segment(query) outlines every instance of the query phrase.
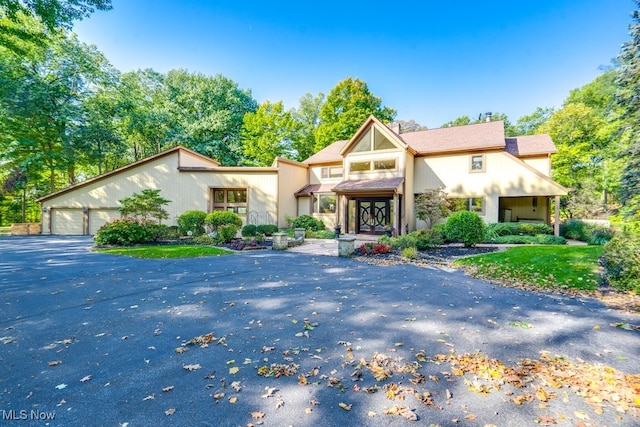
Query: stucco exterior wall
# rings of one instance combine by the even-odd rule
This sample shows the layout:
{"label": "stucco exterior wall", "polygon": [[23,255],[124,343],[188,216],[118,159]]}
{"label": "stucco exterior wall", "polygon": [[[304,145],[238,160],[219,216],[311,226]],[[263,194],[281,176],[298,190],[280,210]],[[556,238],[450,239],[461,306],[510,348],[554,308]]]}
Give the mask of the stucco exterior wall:
{"label": "stucco exterior wall", "polygon": [[536,157],[524,158],[522,159],[524,163],[530,166],[547,176],[550,176],[551,168],[551,162],[548,156],[542,157]]}
{"label": "stucco exterior wall", "polygon": [[286,216],[294,217],[298,216],[298,211],[299,207],[298,202],[294,194],[306,183],[307,177],[307,167],[282,161],[278,163],[278,221],[278,226],[282,228],[286,227]]}

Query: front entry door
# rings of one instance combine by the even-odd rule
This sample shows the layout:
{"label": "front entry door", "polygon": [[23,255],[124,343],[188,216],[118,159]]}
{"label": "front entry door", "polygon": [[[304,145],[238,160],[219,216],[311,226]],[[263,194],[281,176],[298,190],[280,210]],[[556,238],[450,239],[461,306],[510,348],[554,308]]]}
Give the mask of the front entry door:
{"label": "front entry door", "polygon": [[385,226],[392,223],[391,214],[391,199],[385,199],[358,199],[356,204],[357,218],[357,228],[356,233],[373,234],[384,234]]}

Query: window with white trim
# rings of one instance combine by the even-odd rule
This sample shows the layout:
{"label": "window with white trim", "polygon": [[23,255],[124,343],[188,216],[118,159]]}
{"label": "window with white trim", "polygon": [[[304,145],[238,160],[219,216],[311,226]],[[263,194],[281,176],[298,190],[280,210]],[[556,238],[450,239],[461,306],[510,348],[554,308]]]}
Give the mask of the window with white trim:
{"label": "window with white trim", "polygon": [[485,155],[481,154],[483,155],[471,155],[470,160],[470,172],[484,172],[486,171],[485,164]]}
{"label": "window with white trim", "polygon": [[216,188],[211,190],[213,195],[212,204],[212,210],[224,210],[233,212],[239,215],[243,215],[247,213],[247,191],[245,188],[241,189],[234,189]]}
{"label": "window with white trim", "polygon": [[332,166],[330,167],[325,167],[321,168],[321,178],[325,179],[334,178],[339,178],[343,177],[343,166]]}
{"label": "window with white trim", "polygon": [[453,212],[461,211],[465,210],[468,211],[475,212],[480,215],[484,215],[485,209],[485,197],[470,197],[468,198],[453,198],[449,199],[450,209]]}
{"label": "window with white trim", "polygon": [[318,193],[313,195],[313,209],[314,213],[335,213],[337,205],[336,202],[336,195],[333,193]]}

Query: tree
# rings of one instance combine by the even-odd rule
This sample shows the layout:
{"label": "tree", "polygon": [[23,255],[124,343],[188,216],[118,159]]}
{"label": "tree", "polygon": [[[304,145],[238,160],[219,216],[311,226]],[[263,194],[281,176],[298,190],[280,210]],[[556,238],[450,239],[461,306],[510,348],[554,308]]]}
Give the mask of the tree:
{"label": "tree", "polygon": [[164,80],[164,89],[166,93],[166,110],[170,114],[172,125],[169,135],[170,140],[181,144],[200,153],[214,158],[224,165],[240,165],[243,159],[243,150],[241,136],[244,114],[257,110],[257,104],[248,90],[239,89],[237,83],[219,74],[211,77],[196,73],[192,74],[184,70],[170,70]]}
{"label": "tree", "polygon": [[311,94],[307,92],[299,101],[299,107],[293,113],[294,119],[298,125],[297,134],[293,141],[292,146],[295,152],[295,157],[297,161],[302,161],[310,157],[314,152],[316,144],[316,139],[315,134],[320,122],[320,111],[324,101],[324,94],[320,93],[315,97]]}
{"label": "tree", "polygon": [[427,126],[423,126],[412,119],[408,121],[402,120],[397,120],[393,122],[389,125],[390,127],[399,126],[401,133],[406,133],[427,130]]}
{"label": "tree", "polygon": [[132,217],[136,219],[142,219],[153,218],[157,219],[159,223],[163,219],[169,218],[168,212],[162,207],[171,202],[160,196],[160,189],[143,189],[140,194],[136,193],[129,197],[119,200],[120,206],[119,211],[123,217]]}
{"label": "tree", "polygon": [[447,198],[447,194],[443,188],[436,188],[434,189],[427,189],[416,197],[415,204],[416,215],[420,220],[427,221],[428,225],[428,228],[432,228],[439,220],[448,216],[450,212],[449,205]]}
{"label": "tree", "polygon": [[321,106],[319,117],[320,123],[316,132],[316,141],[315,152],[319,151],[334,142],[340,140],[349,139],[354,134],[370,115],[373,115],[384,123],[389,123],[395,118],[396,111],[381,104],[381,99],[371,93],[366,83],[359,79],[349,77],[338,83],[329,93],[325,103]]}
{"label": "tree", "polygon": [[539,133],[539,129],[543,124],[547,122],[554,112],[554,108],[550,107],[543,108],[538,106],[535,111],[529,115],[526,115],[519,118],[514,128],[515,136],[526,135],[531,135]]}
{"label": "tree", "polygon": [[[640,90],[640,8],[632,12],[633,23],[629,26],[631,38],[623,44],[618,60],[620,67],[616,82],[618,88],[617,95],[619,103],[623,110],[623,115],[628,124],[631,135],[632,145],[622,154],[625,164],[622,174],[619,194],[621,202],[626,205],[625,215],[629,217],[640,214],[640,98],[638,94]],[[640,0],[636,0],[636,4],[640,7]]]}
{"label": "tree", "polygon": [[275,103],[266,102],[260,104],[256,112],[249,112],[244,116],[243,129],[241,134],[244,148],[245,162],[255,166],[270,166],[276,157],[287,157],[291,158],[293,153],[292,142],[296,132],[297,126],[291,113],[284,110],[282,100]]}
{"label": "tree", "polygon": [[28,15],[39,18],[42,23],[50,30],[60,27],[70,29],[72,25],[73,21],[87,17],[96,10],[106,11],[112,9],[111,0],[0,0],[0,15],[5,15],[10,19],[16,22],[21,14]]}
{"label": "tree", "polygon": [[464,115],[458,117],[452,121],[450,121],[442,125],[441,127],[450,127],[466,125],[471,124],[471,120],[468,115]]}

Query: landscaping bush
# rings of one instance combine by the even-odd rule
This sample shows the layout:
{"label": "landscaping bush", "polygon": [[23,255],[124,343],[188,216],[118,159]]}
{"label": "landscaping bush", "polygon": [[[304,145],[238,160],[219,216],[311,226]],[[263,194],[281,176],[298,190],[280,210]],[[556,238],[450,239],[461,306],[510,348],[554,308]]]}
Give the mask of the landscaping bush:
{"label": "landscaping bush", "polygon": [[430,230],[423,229],[410,233],[416,237],[416,248],[419,250],[426,250],[434,248],[440,246],[444,241],[442,230],[433,228]]}
{"label": "landscaping bush", "polygon": [[326,229],[325,225],[324,225],[323,221],[319,220],[315,218],[310,215],[301,215],[293,220],[292,224],[294,228],[305,228],[306,230],[317,231],[321,231]]}
{"label": "landscaping bush", "polygon": [[391,252],[392,248],[390,245],[382,243],[374,243],[370,242],[368,243],[364,243],[358,248],[358,252],[362,255],[371,255],[386,254]]}
{"label": "landscaping bush", "polygon": [[604,245],[613,238],[615,233],[612,229],[606,227],[598,226],[593,226],[590,230],[587,243],[590,245]]}
{"label": "landscaping bush", "polygon": [[234,224],[228,224],[219,226],[218,231],[218,242],[225,244],[230,242],[236,237],[239,227]]}
{"label": "landscaping bush", "polygon": [[465,211],[458,211],[449,216],[445,225],[445,233],[448,239],[457,242],[462,242],[465,247],[473,247],[478,243],[483,242],[484,230],[484,222],[475,212]]}
{"label": "landscaping bush", "polygon": [[640,295],[640,233],[627,231],[618,234],[612,238],[609,242],[604,245],[604,252],[602,258],[602,264],[605,270],[605,276],[611,286],[616,289],[621,290],[632,290]]}
{"label": "landscaping bush", "polygon": [[416,247],[406,247],[401,251],[401,255],[403,258],[410,259],[417,259],[418,257],[418,251]]}
{"label": "landscaping bush", "polygon": [[226,225],[234,225],[236,228],[236,233],[238,228],[242,227],[242,220],[238,215],[233,212],[227,211],[215,211],[208,214],[205,219],[205,223],[211,227],[215,231],[219,231],[219,228]]}
{"label": "landscaping bush", "polygon": [[539,234],[535,236],[535,238],[538,244],[551,245],[566,245],[567,241],[564,237],[560,236],[556,236],[547,234]]}
{"label": "landscaping bush", "polygon": [[174,240],[179,238],[181,234],[180,235],[179,227],[177,226],[168,226],[166,229],[165,239],[169,239]]}
{"label": "landscaping bush", "polygon": [[405,234],[391,239],[391,247],[401,250],[410,247],[417,247],[417,239],[415,235],[411,234]]}
{"label": "landscaping bush", "polygon": [[540,234],[553,234],[553,228],[546,224],[540,223],[509,222],[508,222],[502,223],[493,223],[486,226],[485,232],[487,236],[487,240],[492,237],[512,235],[527,235],[534,236]]}
{"label": "landscaping bush", "polygon": [[205,233],[205,219],[207,215],[204,211],[193,210],[191,211],[187,211],[180,215],[177,220],[178,226],[180,231],[183,235],[187,235],[190,230],[193,236],[197,236],[201,235]]}
{"label": "landscaping bush", "polygon": [[507,235],[505,236],[498,236],[491,240],[492,243],[501,244],[533,244],[538,243],[535,237],[527,235]]}
{"label": "landscaping bush", "polygon": [[193,238],[192,241],[194,244],[201,245],[217,245],[218,241],[216,237],[205,235],[201,235]]}
{"label": "landscaping bush", "polygon": [[560,235],[568,239],[578,240],[583,241],[588,241],[587,230],[587,225],[582,221],[578,219],[571,219],[560,225]]}
{"label": "landscaping bush", "polygon": [[162,231],[167,226],[163,226],[142,220],[138,220],[131,218],[122,218],[110,222],[102,226],[95,235],[94,240],[97,245],[119,245],[124,246],[152,242],[158,239]]}
{"label": "landscaping bush", "polygon": [[335,233],[331,231],[327,230],[322,230],[318,231],[306,231],[305,235],[308,238],[327,239],[331,239],[335,238]]}
{"label": "landscaping bush", "polygon": [[442,237],[443,241],[442,243],[449,243],[450,241],[447,236],[446,233],[446,223],[439,223],[434,225],[431,229],[432,232],[437,233]]}
{"label": "landscaping bush", "polygon": [[278,232],[278,226],[274,224],[263,224],[257,226],[257,232],[265,235],[266,236],[272,236],[274,232]]}
{"label": "landscaping bush", "polygon": [[250,224],[246,224],[248,225],[243,226],[241,230],[241,233],[243,237],[253,237],[257,235],[257,229],[256,225]]}

